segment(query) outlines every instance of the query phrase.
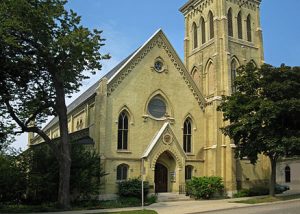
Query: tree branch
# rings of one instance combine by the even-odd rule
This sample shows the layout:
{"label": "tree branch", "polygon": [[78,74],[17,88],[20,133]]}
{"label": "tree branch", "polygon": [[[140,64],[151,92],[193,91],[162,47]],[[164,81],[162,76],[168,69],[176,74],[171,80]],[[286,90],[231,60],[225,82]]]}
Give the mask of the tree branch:
{"label": "tree branch", "polygon": [[59,153],[60,155],[59,150],[57,145],[53,143],[52,142],[48,135],[42,130],[39,128],[35,126],[31,127],[26,126],[18,117],[15,112],[13,108],[10,104],[8,100],[5,100],[5,104],[10,115],[17,124],[21,127],[22,131],[19,131],[19,133],[30,132],[36,133],[44,140],[46,144],[50,146],[53,151],[54,152],[55,152],[58,158],[60,158]]}

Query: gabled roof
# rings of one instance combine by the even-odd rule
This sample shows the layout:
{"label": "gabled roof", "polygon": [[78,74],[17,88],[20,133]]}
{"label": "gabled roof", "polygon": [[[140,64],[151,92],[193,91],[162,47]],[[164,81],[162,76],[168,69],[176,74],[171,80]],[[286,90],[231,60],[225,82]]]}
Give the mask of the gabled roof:
{"label": "gabled roof", "polygon": [[[127,63],[127,62],[131,57],[133,55],[138,51],[136,49],[135,51],[118,64],[112,69],[107,73],[99,80],[90,87],[85,91],[78,97],[72,102],[67,106],[67,112],[68,114],[74,110],[75,110],[75,108],[79,106],[90,98],[96,94],[97,87],[99,86],[100,81],[104,78],[110,79],[123,65]],[[55,117],[45,126],[43,130],[47,131],[48,129],[58,122],[58,117]]]}
{"label": "gabled roof", "polygon": [[[125,67],[134,61],[135,63],[141,60],[140,56],[148,53],[147,49],[150,45],[154,45],[154,44],[159,38],[163,44],[164,48],[169,52],[169,56],[173,58],[174,64],[178,71],[181,75],[199,104],[201,108],[204,108],[206,101],[199,89],[196,85],[194,81],[186,69],[180,58],[162,30],[163,29],[158,29],[141,47],[136,50],[116,66],[105,75],[93,85],[71,103],[67,108],[67,112],[68,114],[74,110],[90,98],[96,94],[96,90],[100,82],[104,78],[108,78],[108,83],[107,83],[110,88],[108,88],[108,94],[110,93],[122,82],[125,77],[121,74],[124,70],[128,73],[132,70],[126,69],[124,69]],[[47,130],[51,127],[58,122],[58,117],[55,117],[45,126],[43,130]],[[112,82],[117,82],[117,84],[115,83],[112,84]]]}
{"label": "gabled roof", "polygon": [[162,138],[163,134],[167,132],[172,135],[173,139],[174,139],[173,142],[175,146],[184,157],[186,158],[186,156],[185,152],[184,152],[182,147],[180,146],[178,141],[172,130],[171,126],[169,122],[165,122],[158,132],[156,133],[151,141],[148,145],[148,146],[144,152],[141,158],[147,158],[153,150],[155,146],[155,145],[159,143],[161,138]]}
{"label": "gabled roof", "polygon": [[176,69],[180,74],[187,85],[190,89],[192,93],[202,109],[205,107],[206,101],[204,97],[195,83],[193,79],[185,67],[179,56],[161,29],[159,29],[133,54],[131,56],[127,61],[127,62],[122,65],[108,81],[108,86],[107,91],[109,95],[120,85],[125,78],[129,75],[136,65],[140,63],[144,57],[148,54],[153,47],[158,46],[163,48],[168,54]]}

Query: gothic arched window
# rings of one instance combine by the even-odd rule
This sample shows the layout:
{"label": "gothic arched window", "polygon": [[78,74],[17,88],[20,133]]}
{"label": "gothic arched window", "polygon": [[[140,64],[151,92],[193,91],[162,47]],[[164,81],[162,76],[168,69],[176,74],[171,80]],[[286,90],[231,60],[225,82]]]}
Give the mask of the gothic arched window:
{"label": "gothic arched window", "polygon": [[192,179],[193,173],[192,175],[193,170],[193,166],[189,165],[187,166],[185,166],[185,180],[189,180]]}
{"label": "gothic arched window", "polygon": [[201,39],[203,45],[206,41],[205,25],[205,22],[203,17],[202,16],[200,20],[201,32]]}
{"label": "gothic arched window", "polygon": [[128,165],[124,164],[121,164],[117,166],[117,180],[119,181],[123,180],[127,180],[128,174],[128,167],[129,169]]}
{"label": "gothic arched window", "polygon": [[227,17],[228,25],[228,35],[232,37],[233,37],[233,30],[232,15],[232,11],[231,7],[228,11]]}
{"label": "gothic arched window", "polygon": [[190,118],[187,118],[184,123],[183,136],[183,148],[186,153],[191,153],[192,147],[192,123]]}
{"label": "gothic arched window", "polygon": [[238,33],[238,37],[239,39],[243,39],[242,23],[242,16],[241,12],[239,12],[237,18],[237,23]]}
{"label": "gothic arched window", "polygon": [[291,171],[289,166],[286,166],[285,169],[285,182],[287,183],[291,182]]}
{"label": "gothic arched window", "polygon": [[214,38],[214,21],[213,14],[210,10],[209,12],[209,16],[208,14],[209,20],[209,28],[210,32],[208,33],[210,33],[209,38],[212,39]]}
{"label": "gothic arched window", "polygon": [[128,116],[127,112],[125,110],[121,112],[118,119],[118,142],[117,149],[120,150],[127,150],[128,148],[128,122],[129,124]]}
{"label": "gothic arched window", "polygon": [[231,91],[233,94],[236,90],[236,88],[234,82],[236,78],[236,72],[238,65],[236,59],[233,59],[231,62]]}
{"label": "gothic arched window", "polygon": [[251,22],[251,18],[250,13],[247,17],[247,41],[252,42],[252,35]]}
{"label": "gothic arched window", "polygon": [[193,31],[193,47],[194,49],[198,47],[198,36],[197,27],[196,23],[193,23],[192,27]]}
{"label": "gothic arched window", "polygon": [[206,95],[208,96],[213,94],[215,89],[215,83],[216,85],[215,80],[216,82],[215,75],[215,71],[213,62],[210,61],[208,64],[207,69],[208,80],[207,81],[207,93]]}

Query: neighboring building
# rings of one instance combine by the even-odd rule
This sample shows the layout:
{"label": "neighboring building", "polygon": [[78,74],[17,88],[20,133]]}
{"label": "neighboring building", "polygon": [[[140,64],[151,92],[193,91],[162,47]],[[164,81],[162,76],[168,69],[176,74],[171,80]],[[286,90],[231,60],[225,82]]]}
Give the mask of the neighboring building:
{"label": "neighboring building", "polygon": [[[261,157],[255,167],[246,160],[238,160],[234,158],[235,145],[221,133],[220,128],[227,124],[222,119],[222,113],[215,111],[223,95],[229,95],[235,89],[232,85],[236,69],[239,65],[251,62],[260,66],[263,62],[263,51],[259,12],[260,0],[189,0],[180,10],[185,17],[184,64],[180,59],[162,31],[158,30],[149,40],[107,74],[72,103],[68,108],[70,132],[87,133],[93,139],[96,150],[101,156],[103,167],[108,174],[105,178],[102,193],[107,196],[111,196],[117,192],[117,182],[126,179],[141,176],[142,160],[144,158],[145,179],[150,182],[151,192],[184,192],[185,181],[193,176],[209,176],[213,175],[222,177],[229,195],[238,188],[244,188],[255,184],[267,182],[269,174],[269,163],[267,158]],[[54,138],[59,136],[57,117],[45,127],[49,136]],[[41,142],[41,138],[30,136],[29,145]]]}
{"label": "neighboring building", "polygon": [[300,188],[300,159],[299,157],[297,158],[284,158],[277,163],[276,175],[276,179],[277,183],[282,184],[288,185],[289,186],[291,190],[299,190]]}

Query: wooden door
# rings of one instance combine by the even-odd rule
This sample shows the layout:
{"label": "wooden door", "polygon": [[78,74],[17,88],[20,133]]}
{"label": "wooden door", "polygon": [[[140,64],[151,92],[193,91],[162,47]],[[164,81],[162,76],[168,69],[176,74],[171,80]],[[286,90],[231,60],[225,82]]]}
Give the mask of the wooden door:
{"label": "wooden door", "polygon": [[167,192],[168,190],[168,172],[167,168],[163,165],[159,163],[156,163],[155,170],[155,191],[156,193],[163,192]]}

